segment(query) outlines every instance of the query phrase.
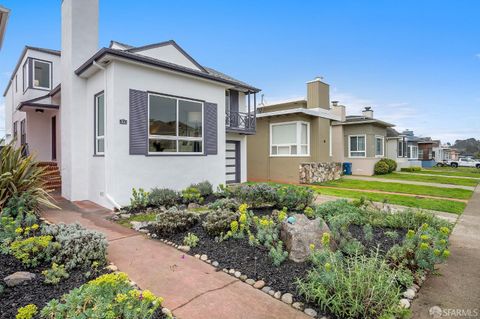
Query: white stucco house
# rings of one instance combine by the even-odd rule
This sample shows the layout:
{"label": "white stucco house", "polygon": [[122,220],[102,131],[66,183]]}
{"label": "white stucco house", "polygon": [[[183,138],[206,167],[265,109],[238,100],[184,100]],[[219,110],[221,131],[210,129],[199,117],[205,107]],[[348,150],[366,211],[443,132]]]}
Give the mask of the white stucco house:
{"label": "white stucco house", "polygon": [[6,130],[7,142],[15,139],[17,146],[23,145],[41,161],[58,166],[61,176],[61,195],[70,200],[89,200],[110,208],[128,204],[132,188],[167,187],[180,190],[192,183],[207,180],[215,185],[246,181],[246,136],[255,133],[255,109],[257,88],[200,64],[173,41],[137,47],[112,41],[109,47],[99,48],[98,37],[98,0],[62,0],[62,46],[60,51],[26,46],[21,55],[4,93],[6,109]]}
{"label": "white stucco house", "polygon": [[3,41],[5,33],[8,20],[10,12],[10,10],[0,5],[0,50],[2,47]]}

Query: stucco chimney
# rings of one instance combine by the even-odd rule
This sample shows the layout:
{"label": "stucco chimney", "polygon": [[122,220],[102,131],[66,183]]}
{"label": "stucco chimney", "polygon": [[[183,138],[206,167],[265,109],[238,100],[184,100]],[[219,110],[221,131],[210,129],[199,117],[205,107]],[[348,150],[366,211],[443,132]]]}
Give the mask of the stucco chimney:
{"label": "stucco chimney", "polygon": [[317,76],[314,80],[307,82],[307,108],[319,108],[330,109],[330,105],[329,86],[327,83],[323,82],[323,78]]}
{"label": "stucco chimney", "polygon": [[84,186],[88,184],[88,160],[89,148],[91,140],[86,132],[91,131],[92,121],[87,118],[88,101],[94,98],[86,96],[86,80],[77,76],[74,71],[92,56],[98,49],[98,0],[63,0],[61,6],[61,29],[62,33],[61,56],[61,103],[60,110],[61,144],[62,156],[61,161],[62,183],[62,195],[71,200],[79,200],[88,198],[88,188]]}
{"label": "stucco chimney", "polygon": [[365,107],[365,108],[362,112],[363,116],[369,118],[373,118],[373,109],[372,111],[371,107]]}
{"label": "stucco chimney", "polygon": [[340,121],[343,122],[346,120],[346,108],[344,105],[340,105],[338,101],[332,101],[332,113],[339,116],[340,117]]}

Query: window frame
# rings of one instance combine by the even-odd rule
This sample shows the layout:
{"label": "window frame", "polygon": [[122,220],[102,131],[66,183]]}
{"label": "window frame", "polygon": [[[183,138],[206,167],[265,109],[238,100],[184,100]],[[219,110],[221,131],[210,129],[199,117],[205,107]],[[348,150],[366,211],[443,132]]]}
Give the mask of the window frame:
{"label": "window frame", "polygon": [[[33,89],[42,90],[51,90],[52,88],[52,82],[53,80],[52,75],[53,63],[50,61],[48,61],[40,59],[32,58],[32,72],[30,72],[32,77],[32,82],[31,80],[32,87]],[[35,68],[35,63],[37,63],[38,62],[43,63],[49,65],[49,85],[48,87],[36,86],[34,82],[36,69]]]}
{"label": "window frame", "polygon": [[[419,159],[418,154],[419,156],[418,150],[418,146],[412,145],[408,145],[408,147],[410,150],[410,157],[409,155],[408,159],[417,160]],[[416,149],[416,157],[412,157],[413,153],[413,149]]]}
{"label": "window frame", "polygon": [[27,58],[24,63],[22,67],[23,92],[24,94],[29,87],[30,85],[29,81],[30,79],[29,68],[30,70],[29,63],[30,58]]}
{"label": "window frame", "polygon": [[[348,135],[348,146],[349,154],[348,152],[349,158],[366,158],[367,156],[367,135],[365,134],[359,134],[357,135]],[[351,138],[353,137],[363,137],[364,139],[364,150],[362,151],[352,151],[355,152],[363,152],[364,154],[363,156],[359,155],[352,156],[351,143]],[[357,140],[357,149],[358,147],[358,138]]]}
{"label": "window frame", "polygon": [[[290,121],[288,122],[270,123],[269,151],[270,157],[310,157],[311,145],[310,134],[310,123],[305,121]],[[296,124],[296,143],[294,144],[273,144],[273,126],[289,125],[290,124]],[[307,124],[307,144],[301,144],[301,130],[302,124]],[[290,148],[290,154],[278,154],[278,146],[284,146],[282,147],[289,146]],[[298,154],[298,151],[301,150],[301,147],[307,145],[307,154]],[[291,154],[291,147],[294,145],[297,147],[297,154]],[[275,145],[277,148],[277,154],[272,154],[272,149]]]}
{"label": "window frame", "polygon": [[14,121],[13,124],[13,139],[16,140],[18,136],[18,121]]}
{"label": "window frame", "polygon": [[[377,158],[381,158],[385,156],[385,137],[380,135],[376,135],[375,138],[375,157]],[[380,139],[382,142],[382,154],[377,154],[377,141]]]}
{"label": "window frame", "polygon": [[26,144],[27,144],[26,137],[26,123],[25,119],[22,119],[20,123],[20,142],[22,146]]}
{"label": "window frame", "polygon": [[[148,92],[147,103],[147,155],[164,156],[162,155],[168,156],[175,155],[179,156],[188,155],[206,155],[205,144],[205,101],[196,99],[177,96],[159,93],[152,92]],[[162,135],[154,135],[150,134],[150,96],[158,96],[162,97],[176,100],[176,136]],[[202,135],[200,138],[196,137],[191,137],[179,136],[179,100],[201,104],[202,112]],[[176,141],[176,152],[154,152],[150,151],[150,139],[159,140],[172,140]],[[202,152],[179,152],[179,141],[200,141],[202,146]]]}
{"label": "window frame", "polygon": [[402,140],[399,140],[397,144],[397,156],[398,158],[402,158],[406,157],[404,153],[405,149],[406,142]]}
{"label": "window frame", "polygon": [[[105,149],[106,145],[105,141],[106,121],[106,108],[105,93],[106,92],[102,91],[94,95],[94,155],[97,156],[104,156],[105,154]],[[98,119],[99,119],[98,112],[98,101],[100,96],[103,96],[104,100],[103,101],[103,107],[104,117],[103,115],[104,123],[104,133],[102,136],[98,135],[99,122]],[[98,151],[98,141],[103,139],[104,143],[104,148],[103,152]]]}

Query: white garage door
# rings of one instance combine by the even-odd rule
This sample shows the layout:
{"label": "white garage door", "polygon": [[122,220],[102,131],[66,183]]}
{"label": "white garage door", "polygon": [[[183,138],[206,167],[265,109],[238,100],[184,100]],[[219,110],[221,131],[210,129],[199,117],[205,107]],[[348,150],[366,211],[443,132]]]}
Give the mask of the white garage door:
{"label": "white garage door", "polygon": [[240,183],[240,141],[227,141],[226,144],[226,183]]}

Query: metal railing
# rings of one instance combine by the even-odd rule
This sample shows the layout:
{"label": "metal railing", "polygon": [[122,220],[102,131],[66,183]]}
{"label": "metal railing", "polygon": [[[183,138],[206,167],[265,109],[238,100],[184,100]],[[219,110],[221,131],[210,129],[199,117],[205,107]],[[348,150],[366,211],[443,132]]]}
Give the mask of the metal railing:
{"label": "metal railing", "polygon": [[253,113],[243,112],[227,112],[225,117],[227,130],[229,129],[235,131],[248,131],[250,132],[255,131],[256,123],[255,115]]}

